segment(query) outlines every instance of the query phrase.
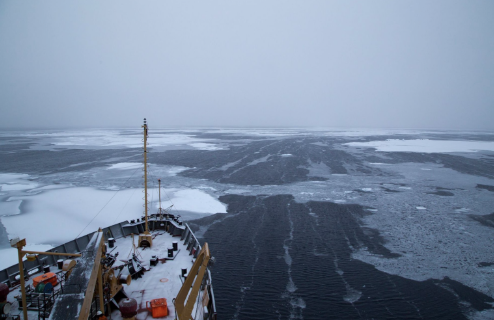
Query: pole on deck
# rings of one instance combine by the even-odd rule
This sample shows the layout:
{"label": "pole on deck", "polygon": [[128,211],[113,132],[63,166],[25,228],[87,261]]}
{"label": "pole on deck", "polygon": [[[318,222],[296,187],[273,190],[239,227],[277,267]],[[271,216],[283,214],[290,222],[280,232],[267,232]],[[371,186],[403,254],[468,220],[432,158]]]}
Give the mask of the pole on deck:
{"label": "pole on deck", "polygon": [[103,289],[102,272],[102,268],[100,264],[98,274],[98,286],[99,296],[100,310],[103,314],[105,313],[104,308],[104,304]]}
{"label": "pole on deck", "polygon": [[159,212],[161,216],[162,213],[161,198],[161,179],[158,179],[159,185]]}
{"label": "pole on deck", "polygon": [[24,320],[28,320],[27,309],[26,295],[25,288],[25,283],[24,270],[23,261],[22,259],[25,253],[21,250],[26,244],[26,239],[21,239],[23,240],[19,240],[15,243],[11,242],[11,246],[17,248],[18,250],[19,267],[20,279],[21,291],[22,295],[23,315]]}
{"label": "pole on deck", "polygon": [[148,129],[146,121],[146,119],[144,119],[144,125],[143,123],[144,133],[144,173],[145,201],[144,208],[145,206],[145,234],[149,234],[148,223],[148,206],[147,208],[148,203],[147,196],[147,143]]}

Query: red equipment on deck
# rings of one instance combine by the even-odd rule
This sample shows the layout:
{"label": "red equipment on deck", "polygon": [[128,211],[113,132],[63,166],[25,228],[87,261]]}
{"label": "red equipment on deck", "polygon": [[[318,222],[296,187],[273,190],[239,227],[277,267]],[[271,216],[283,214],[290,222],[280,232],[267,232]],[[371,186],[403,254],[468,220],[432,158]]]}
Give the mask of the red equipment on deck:
{"label": "red equipment on deck", "polygon": [[33,279],[33,287],[35,287],[36,288],[39,283],[45,283],[45,284],[49,282],[55,287],[58,283],[58,281],[55,273],[51,272],[48,272],[48,273],[41,275]]}
{"label": "red equipment on deck", "polygon": [[[168,315],[167,301],[166,298],[162,298],[158,299],[154,299],[150,301],[152,302],[146,301],[146,307],[147,309],[151,314],[153,318],[157,318],[164,317]],[[151,308],[149,308],[149,303],[151,306]]]}

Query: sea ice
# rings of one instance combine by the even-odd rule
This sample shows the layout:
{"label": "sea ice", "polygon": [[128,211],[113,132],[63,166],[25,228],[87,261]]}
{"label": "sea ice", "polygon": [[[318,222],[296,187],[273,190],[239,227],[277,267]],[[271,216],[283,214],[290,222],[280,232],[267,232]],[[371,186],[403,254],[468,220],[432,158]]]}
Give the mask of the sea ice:
{"label": "sea ice", "polygon": [[[42,144],[65,148],[122,148],[120,147],[135,148],[142,147],[142,132],[139,130],[85,130],[81,131],[69,131],[48,133],[38,132],[31,132],[18,135],[23,136],[37,138]],[[161,129],[160,131],[150,129],[149,133],[153,138],[148,140],[149,147],[178,146],[184,146],[188,145],[198,149],[211,148],[215,145],[210,143],[213,139],[206,139],[198,138],[193,135],[178,133],[163,133]]]}
{"label": "sea ice", "polygon": [[0,189],[3,191],[16,191],[27,190],[35,188],[39,185],[36,183],[24,182],[26,183],[16,184],[0,184]]}
{"label": "sea ice", "polygon": [[[78,234],[82,235],[121,221],[139,218],[143,213],[142,189],[128,189],[117,191],[100,190],[87,187],[77,187],[62,189],[48,190],[40,194],[21,196],[15,198],[26,202],[20,215],[2,217],[2,221],[9,235],[15,234],[21,237],[26,237],[28,244],[47,244],[56,245],[76,238]],[[161,191],[172,195],[171,201],[174,205],[174,209],[205,214],[222,213],[226,212],[226,206],[205,192],[194,189],[190,190],[165,189]],[[150,201],[157,198],[158,189],[148,189]],[[163,207],[167,207],[170,202],[164,201]]]}
{"label": "sea ice", "polygon": [[10,184],[16,182],[25,183],[26,181],[30,176],[27,174],[6,173],[0,173],[0,184],[8,183]]}
{"label": "sea ice", "polygon": [[11,198],[10,198],[3,202],[0,202],[0,216],[7,216],[16,215],[20,213],[20,209],[19,208],[22,202],[22,200],[15,200]]}
{"label": "sea ice", "polygon": [[137,163],[124,162],[120,163],[112,164],[110,167],[106,168],[110,170],[113,169],[117,169],[121,170],[126,169],[136,169],[142,167],[143,167],[143,163]]}
{"label": "sea ice", "polygon": [[188,169],[190,168],[179,166],[170,166],[168,170],[168,172],[171,176],[175,176],[179,173]]}
{"label": "sea ice", "polygon": [[[17,249],[13,248],[2,248],[4,249],[0,249],[0,255],[3,259],[0,259],[0,270],[2,270],[18,263],[18,253]],[[54,247],[50,245],[29,245],[29,244],[23,248],[25,249],[23,250],[40,251],[45,251],[50,249]],[[26,260],[26,257],[23,257],[23,260]]]}
{"label": "sea ice", "polygon": [[464,152],[475,152],[483,150],[490,151],[494,151],[494,142],[486,141],[463,141],[418,139],[412,140],[389,139],[385,141],[355,142],[345,143],[344,145],[356,147],[366,147],[375,148],[379,151],[388,152],[408,152],[431,153],[441,153]]}
{"label": "sea ice", "polygon": [[202,150],[213,151],[218,150],[222,150],[222,148],[215,144],[199,142],[195,143],[193,143],[187,144],[197,149]]}
{"label": "sea ice", "polygon": [[207,214],[226,213],[226,205],[225,205],[205,192],[200,190],[192,189],[185,189],[174,192],[173,197],[171,201],[174,205],[174,209],[184,211],[188,211]]}

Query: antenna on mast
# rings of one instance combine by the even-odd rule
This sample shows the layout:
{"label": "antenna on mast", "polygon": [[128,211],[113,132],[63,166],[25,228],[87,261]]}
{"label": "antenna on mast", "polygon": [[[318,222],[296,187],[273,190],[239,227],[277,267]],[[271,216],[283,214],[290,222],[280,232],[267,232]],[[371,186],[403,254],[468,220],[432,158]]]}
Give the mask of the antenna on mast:
{"label": "antenna on mast", "polygon": [[144,144],[143,151],[144,160],[143,158],[144,168],[144,197],[145,203],[144,201],[145,215],[145,232],[139,235],[139,247],[152,247],[152,237],[149,231],[148,222],[148,204],[147,195],[148,197],[147,190],[147,146],[148,128],[146,118],[144,118],[144,123],[142,127],[143,129],[143,134],[144,138],[143,140]]}

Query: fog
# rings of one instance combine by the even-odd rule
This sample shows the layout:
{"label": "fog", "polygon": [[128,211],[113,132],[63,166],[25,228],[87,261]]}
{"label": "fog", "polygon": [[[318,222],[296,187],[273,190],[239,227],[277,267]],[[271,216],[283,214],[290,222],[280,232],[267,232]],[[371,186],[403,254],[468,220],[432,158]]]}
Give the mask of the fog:
{"label": "fog", "polygon": [[145,116],[154,127],[199,126],[293,126],[494,130],[494,1],[488,1],[198,1],[0,1],[0,129],[23,128],[116,127],[139,126]]}

